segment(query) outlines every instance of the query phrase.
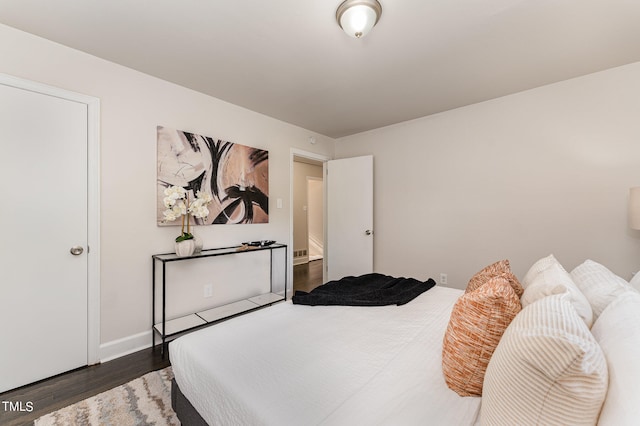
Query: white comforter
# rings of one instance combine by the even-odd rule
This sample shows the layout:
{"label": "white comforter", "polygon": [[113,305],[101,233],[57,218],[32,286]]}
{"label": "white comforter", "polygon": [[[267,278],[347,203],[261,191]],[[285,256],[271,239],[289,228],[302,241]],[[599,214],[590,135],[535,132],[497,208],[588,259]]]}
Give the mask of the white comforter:
{"label": "white comforter", "polygon": [[210,425],[364,425],[385,424],[408,425],[473,425],[480,407],[480,398],[461,397],[446,387],[441,368],[442,341],[452,307],[462,291],[443,287],[435,287],[404,306],[369,307],[323,306],[301,306],[286,302],[181,337],[170,344],[170,357],[176,379],[182,391]]}

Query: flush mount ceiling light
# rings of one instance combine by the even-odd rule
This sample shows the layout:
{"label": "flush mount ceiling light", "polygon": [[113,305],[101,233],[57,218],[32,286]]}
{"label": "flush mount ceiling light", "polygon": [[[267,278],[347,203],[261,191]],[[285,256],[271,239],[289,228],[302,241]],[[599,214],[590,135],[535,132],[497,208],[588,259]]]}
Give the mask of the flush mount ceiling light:
{"label": "flush mount ceiling light", "polygon": [[360,38],[366,35],[376,24],[380,18],[382,11],[382,5],[376,0],[345,0],[338,8],[336,12],[336,18],[340,27],[351,37]]}

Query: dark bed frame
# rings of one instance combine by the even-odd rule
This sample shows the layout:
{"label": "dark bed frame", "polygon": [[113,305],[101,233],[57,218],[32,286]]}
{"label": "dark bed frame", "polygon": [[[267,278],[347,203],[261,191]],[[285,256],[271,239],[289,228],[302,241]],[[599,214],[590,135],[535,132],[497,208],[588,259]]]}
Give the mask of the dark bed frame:
{"label": "dark bed frame", "polygon": [[176,413],[182,425],[189,426],[209,426],[181,391],[175,379],[172,379],[171,386],[171,404],[173,409]]}

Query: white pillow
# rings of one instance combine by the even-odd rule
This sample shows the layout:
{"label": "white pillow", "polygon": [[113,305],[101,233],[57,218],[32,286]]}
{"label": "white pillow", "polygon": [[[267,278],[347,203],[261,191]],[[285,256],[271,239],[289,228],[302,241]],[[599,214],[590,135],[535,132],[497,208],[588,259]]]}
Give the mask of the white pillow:
{"label": "white pillow", "polygon": [[636,291],[640,292],[640,272],[636,272],[634,276],[632,278],[629,283]]}
{"label": "white pillow", "polygon": [[591,327],[593,320],[593,315],[591,306],[585,296],[571,278],[568,272],[558,263],[552,262],[547,264],[545,269],[539,270],[528,283],[521,298],[523,308],[533,303],[542,298],[552,295],[566,292],[569,294],[571,302],[579,315],[584,321],[587,326]]}
{"label": "white pillow", "polygon": [[483,425],[572,425],[595,424],[607,391],[608,377],[606,360],[602,351],[582,319],[577,314],[567,292],[543,298],[523,309],[510,324],[501,339],[490,361],[485,375],[480,419]]}
{"label": "white pillow", "polygon": [[571,276],[577,286],[586,297],[592,308],[594,319],[595,320],[611,302],[621,294],[632,289],[628,282],[622,278],[616,275],[604,266],[592,260],[587,260],[571,271]]}
{"label": "white pillow", "polygon": [[640,421],[640,294],[634,291],[629,291],[617,297],[602,313],[594,324],[592,330],[593,335],[601,347],[606,357],[609,371],[609,384],[608,393],[600,415],[599,424],[605,426],[637,425]]}
{"label": "white pillow", "polygon": [[540,259],[533,264],[525,275],[521,283],[525,289],[534,279],[537,275],[552,265],[557,265],[564,269],[557,259],[556,259],[552,253],[546,257]]}

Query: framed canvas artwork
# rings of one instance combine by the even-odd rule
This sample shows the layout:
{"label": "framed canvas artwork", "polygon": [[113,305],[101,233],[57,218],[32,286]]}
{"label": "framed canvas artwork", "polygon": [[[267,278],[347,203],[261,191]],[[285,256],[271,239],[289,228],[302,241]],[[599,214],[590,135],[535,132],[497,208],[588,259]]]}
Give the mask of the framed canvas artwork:
{"label": "framed canvas artwork", "polygon": [[191,222],[196,225],[268,223],[268,198],[269,190],[268,167],[268,151],[189,132],[158,126],[157,131],[157,221],[159,225],[179,225],[181,221],[165,222],[163,214],[165,207],[163,202],[165,189],[171,186],[182,186],[193,199],[199,190],[210,194],[213,200],[208,206],[210,214],[204,218],[190,218]]}

